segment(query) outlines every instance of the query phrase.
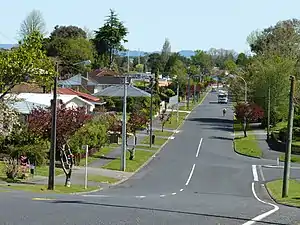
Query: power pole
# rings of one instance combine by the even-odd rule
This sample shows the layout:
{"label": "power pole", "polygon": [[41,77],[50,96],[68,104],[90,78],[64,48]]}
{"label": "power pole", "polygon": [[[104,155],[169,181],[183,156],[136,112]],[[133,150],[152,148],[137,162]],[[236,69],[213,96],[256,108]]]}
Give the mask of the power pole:
{"label": "power pole", "polygon": [[268,102],[267,117],[267,140],[269,140],[270,136],[270,100],[271,96],[270,91],[270,85],[268,88]]}
{"label": "power pole", "polygon": [[178,128],[179,114],[179,83],[177,80],[177,99],[178,97],[177,102],[178,100],[177,105],[177,111],[176,122]]}
{"label": "power pole", "polygon": [[290,90],[289,108],[288,127],[288,135],[286,143],[286,150],[285,155],[284,170],[283,181],[282,194],[282,198],[284,198],[288,196],[289,183],[290,171],[291,150],[292,138],[293,123],[294,111],[294,102],[293,102],[295,87],[295,78],[294,76],[290,76],[291,83]]}
{"label": "power pole", "polygon": [[151,90],[150,88],[151,92],[150,107],[150,128],[149,126],[150,131],[149,134],[150,132],[150,136],[149,139],[150,137],[149,144],[151,149],[152,145],[152,136],[153,130],[152,132],[153,127],[152,129],[153,123],[153,91],[154,85],[153,78],[150,78]]}
{"label": "power pole", "polygon": [[127,133],[126,126],[127,118],[126,120],[127,96],[127,78],[128,77],[124,76],[124,87],[123,104],[123,111],[122,128],[122,144],[121,161],[121,171],[125,171],[126,169],[126,161],[127,141]]}
{"label": "power pole", "polygon": [[188,74],[188,87],[187,100],[187,110],[189,110],[189,106],[190,92],[190,74]]}
{"label": "power pole", "polygon": [[59,64],[57,63],[56,65],[57,73],[54,78],[53,101],[52,99],[52,115],[51,134],[51,146],[49,154],[49,167],[48,186],[48,190],[54,190],[55,178],[55,165],[56,145],[56,137],[57,117],[57,77],[59,73]]}

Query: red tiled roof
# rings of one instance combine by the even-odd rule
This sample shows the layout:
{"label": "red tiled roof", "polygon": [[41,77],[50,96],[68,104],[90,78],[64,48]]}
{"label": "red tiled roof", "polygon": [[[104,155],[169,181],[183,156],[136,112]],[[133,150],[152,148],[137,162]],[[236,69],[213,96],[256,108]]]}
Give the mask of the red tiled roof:
{"label": "red tiled roof", "polygon": [[82,92],[76,91],[70,88],[58,88],[57,93],[60,94],[72,95],[76,95],[86,100],[94,102],[100,101],[100,99],[96,97],[89,94],[84,93]]}

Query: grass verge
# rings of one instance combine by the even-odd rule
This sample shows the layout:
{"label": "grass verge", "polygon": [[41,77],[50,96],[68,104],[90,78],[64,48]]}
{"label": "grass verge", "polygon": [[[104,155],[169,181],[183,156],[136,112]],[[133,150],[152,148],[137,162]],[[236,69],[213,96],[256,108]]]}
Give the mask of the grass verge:
{"label": "grass verge", "polygon": [[160,149],[157,147],[153,147],[152,145],[151,149],[149,146],[137,145],[136,144],[136,149],[140,149],[151,150],[156,150]]}
{"label": "grass verge", "polygon": [[[105,146],[102,148],[97,152],[91,156],[88,157],[88,164],[89,164],[95,161],[96,160],[97,160],[102,156],[104,156],[108,154],[114,149],[120,146],[120,145],[113,143],[115,144],[111,144],[107,146]],[[84,158],[80,160],[79,166],[85,166],[85,160]]]}
{"label": "grass verge", "polygon": [[181,125],[185,118],[188,114],[188,113],[183,112],[179,112],[178,123],[177,122],[177,112],[175,111],[172,116],[169,120],[169,121],[166,122],[164,128],[169,129],[174,129],[174,130],[178,128]]}
{"label": "grass verge", "polygon": [[[148,160],[155,152],[156,151],[150,152],[142,151],[138,151],[135,153],[135,157],[134,160],[129,160],[129,155],[127,152],[127,159],[126,164],[127,162],[126,168],[126,172],[134,172]],[[119,157],[118,159],[116,159],[103,166],[102,168],[106,169],[115,170],[120,170],[121,161]]]}
{"label": "grass verge", "polygon": [[283,198],[281,197],[282,191],[282,180],[275,180],[277,181],[272,181],[267,183],[267,185],[266,185],[272,197],[279,203],[300,207],[300,182],[295,180],[290,180],[289,183],[289,195],[287,198]]}
{"label": "grass verge", "polygon": [[119,180],[115,178],[109,177],[98,175],[88,175],[88,181],[94,182],[105,183],[111,183],[109,184],[116,183],[118,180],[119,182]]}
{"label": "grass verge", "polygon": [[[291,162],[296,163],[300,163],[300,156],[298,155],[291,155]],[[285,154],[281,154],[279,158],[280,161],[285,161]]]}
{"label": "grass verge", "polygon": [[152,133],[154,133],[154,135],[159,136],[168,137],[172,135],[173,133],[174,132],[167,131],[163,131],[163,132],[160,130],[156,130]]}
{"label": "grass verge", "polygon": [[258,158],[262,157],[262,151],[259,146],[256,139],[255,135],[249,134],[248,133],[248,137],[237,137],[234,139],[235,145],[235,151],[241,154],[252,157],[258,157]]}
{"label": "grass verge", "polygon": [[89,187],[86,189],[84,189],[84,186],[78,185],[71,185],[71,187],[66,187],[63,185],[57,185],[55,186],[55,190],[51,191],[52,190],[47,190],[47,186],[43,185],[27,185],[21,184],[19,185],[8,185],[4,187],[6,188],[16,190],[20,190],[25,191],[39,193],[69,193],[82,192],[91,191],[99,189],[99,187]]}
{"label": "grass verge", "polygon": [[[158,145],[159,146],[164,144],[168,139],[166,138],[157,138],[156,136],[155,140],[154,145]],[[149,137],[145,137],[141,142],[141,144],[149,144],[150,142],[150,141]]]}

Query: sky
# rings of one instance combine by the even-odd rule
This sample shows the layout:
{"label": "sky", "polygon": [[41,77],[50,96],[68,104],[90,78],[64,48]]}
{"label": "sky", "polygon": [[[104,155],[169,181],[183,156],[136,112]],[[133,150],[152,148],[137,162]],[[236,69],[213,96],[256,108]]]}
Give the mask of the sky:
{"label": "sky", "polygon": [[109,13],[109,9],[114,9],[127,28],[129,32],[125,46],[131,50],[152,51],[160,51],[166,37],[170,40],[172,51],[189,50],[216,48],[232,49],[238,52],[244,52],[250,50],[246,41],[248,35],[254,30],[261,29],[274,25],[277,21],[295,18],[299,18],[300,0],[294,0],[186,0],[182,1],[162,0],[126,0],[50,0],[0,0],[1,9],[0,20],[0,44],[8,44],[17,43],[17,33],[21,23],[30,12],[34,9],[41,11],[46,22],[48,33],[51,33],[55,25],[73,25],[81,27],[86,27],[91,30],[95,30],[102,26],[105,18]]}

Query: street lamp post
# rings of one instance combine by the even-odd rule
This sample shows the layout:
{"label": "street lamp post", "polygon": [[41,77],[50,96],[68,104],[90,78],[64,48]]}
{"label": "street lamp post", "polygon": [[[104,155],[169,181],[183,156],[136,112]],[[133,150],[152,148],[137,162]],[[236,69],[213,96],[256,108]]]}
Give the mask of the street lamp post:
{"label": "street lamp post", "polygon": [[190,73],[188,73],[188,87],[187,100],[187,110],[189,110],[189,106],[190,92]]}
{"label": "street lamp post", "polygon": [[153,90],[154,84],[152,76],[150,79],[151,88],[150,91],[151,91],[150,106],[150,122],[149,126],[150,125],[149,129],[150,129],[149,135],[150,135],[149,137],[150,141],[149,139],[149,144],[150,148],[152,147],[152,143],[153,127]]}
{"label": "street lamp post", "polygon": [[[54,190],[55,178],[55,165],[56,145],[56,140],[57,120],[57,81],[59,73],[59,68],[60,64],[58,61],[56,64],[56,71],[57,73],[54,78],[53,98],[52,102],[52,115],[51,134],[51,146],[49,154],[49,168],[48,185],[48,189],[50,190]],[[77,65],[82,64],[87,65],[91,64],[91,60],[87,60],[80,62],[79,62],[72,65]]]}
{"label": "street lamp post", "polygon": [[126,116],[127,100],[127,78],[128,77],[124,76],[124,88],[123,105],[123,110],[122,127],[122,142],[121,163],[121,171],[125,171],[126,169],[126,161],[127,141],[127,135],[126,124],[127,120]]}

